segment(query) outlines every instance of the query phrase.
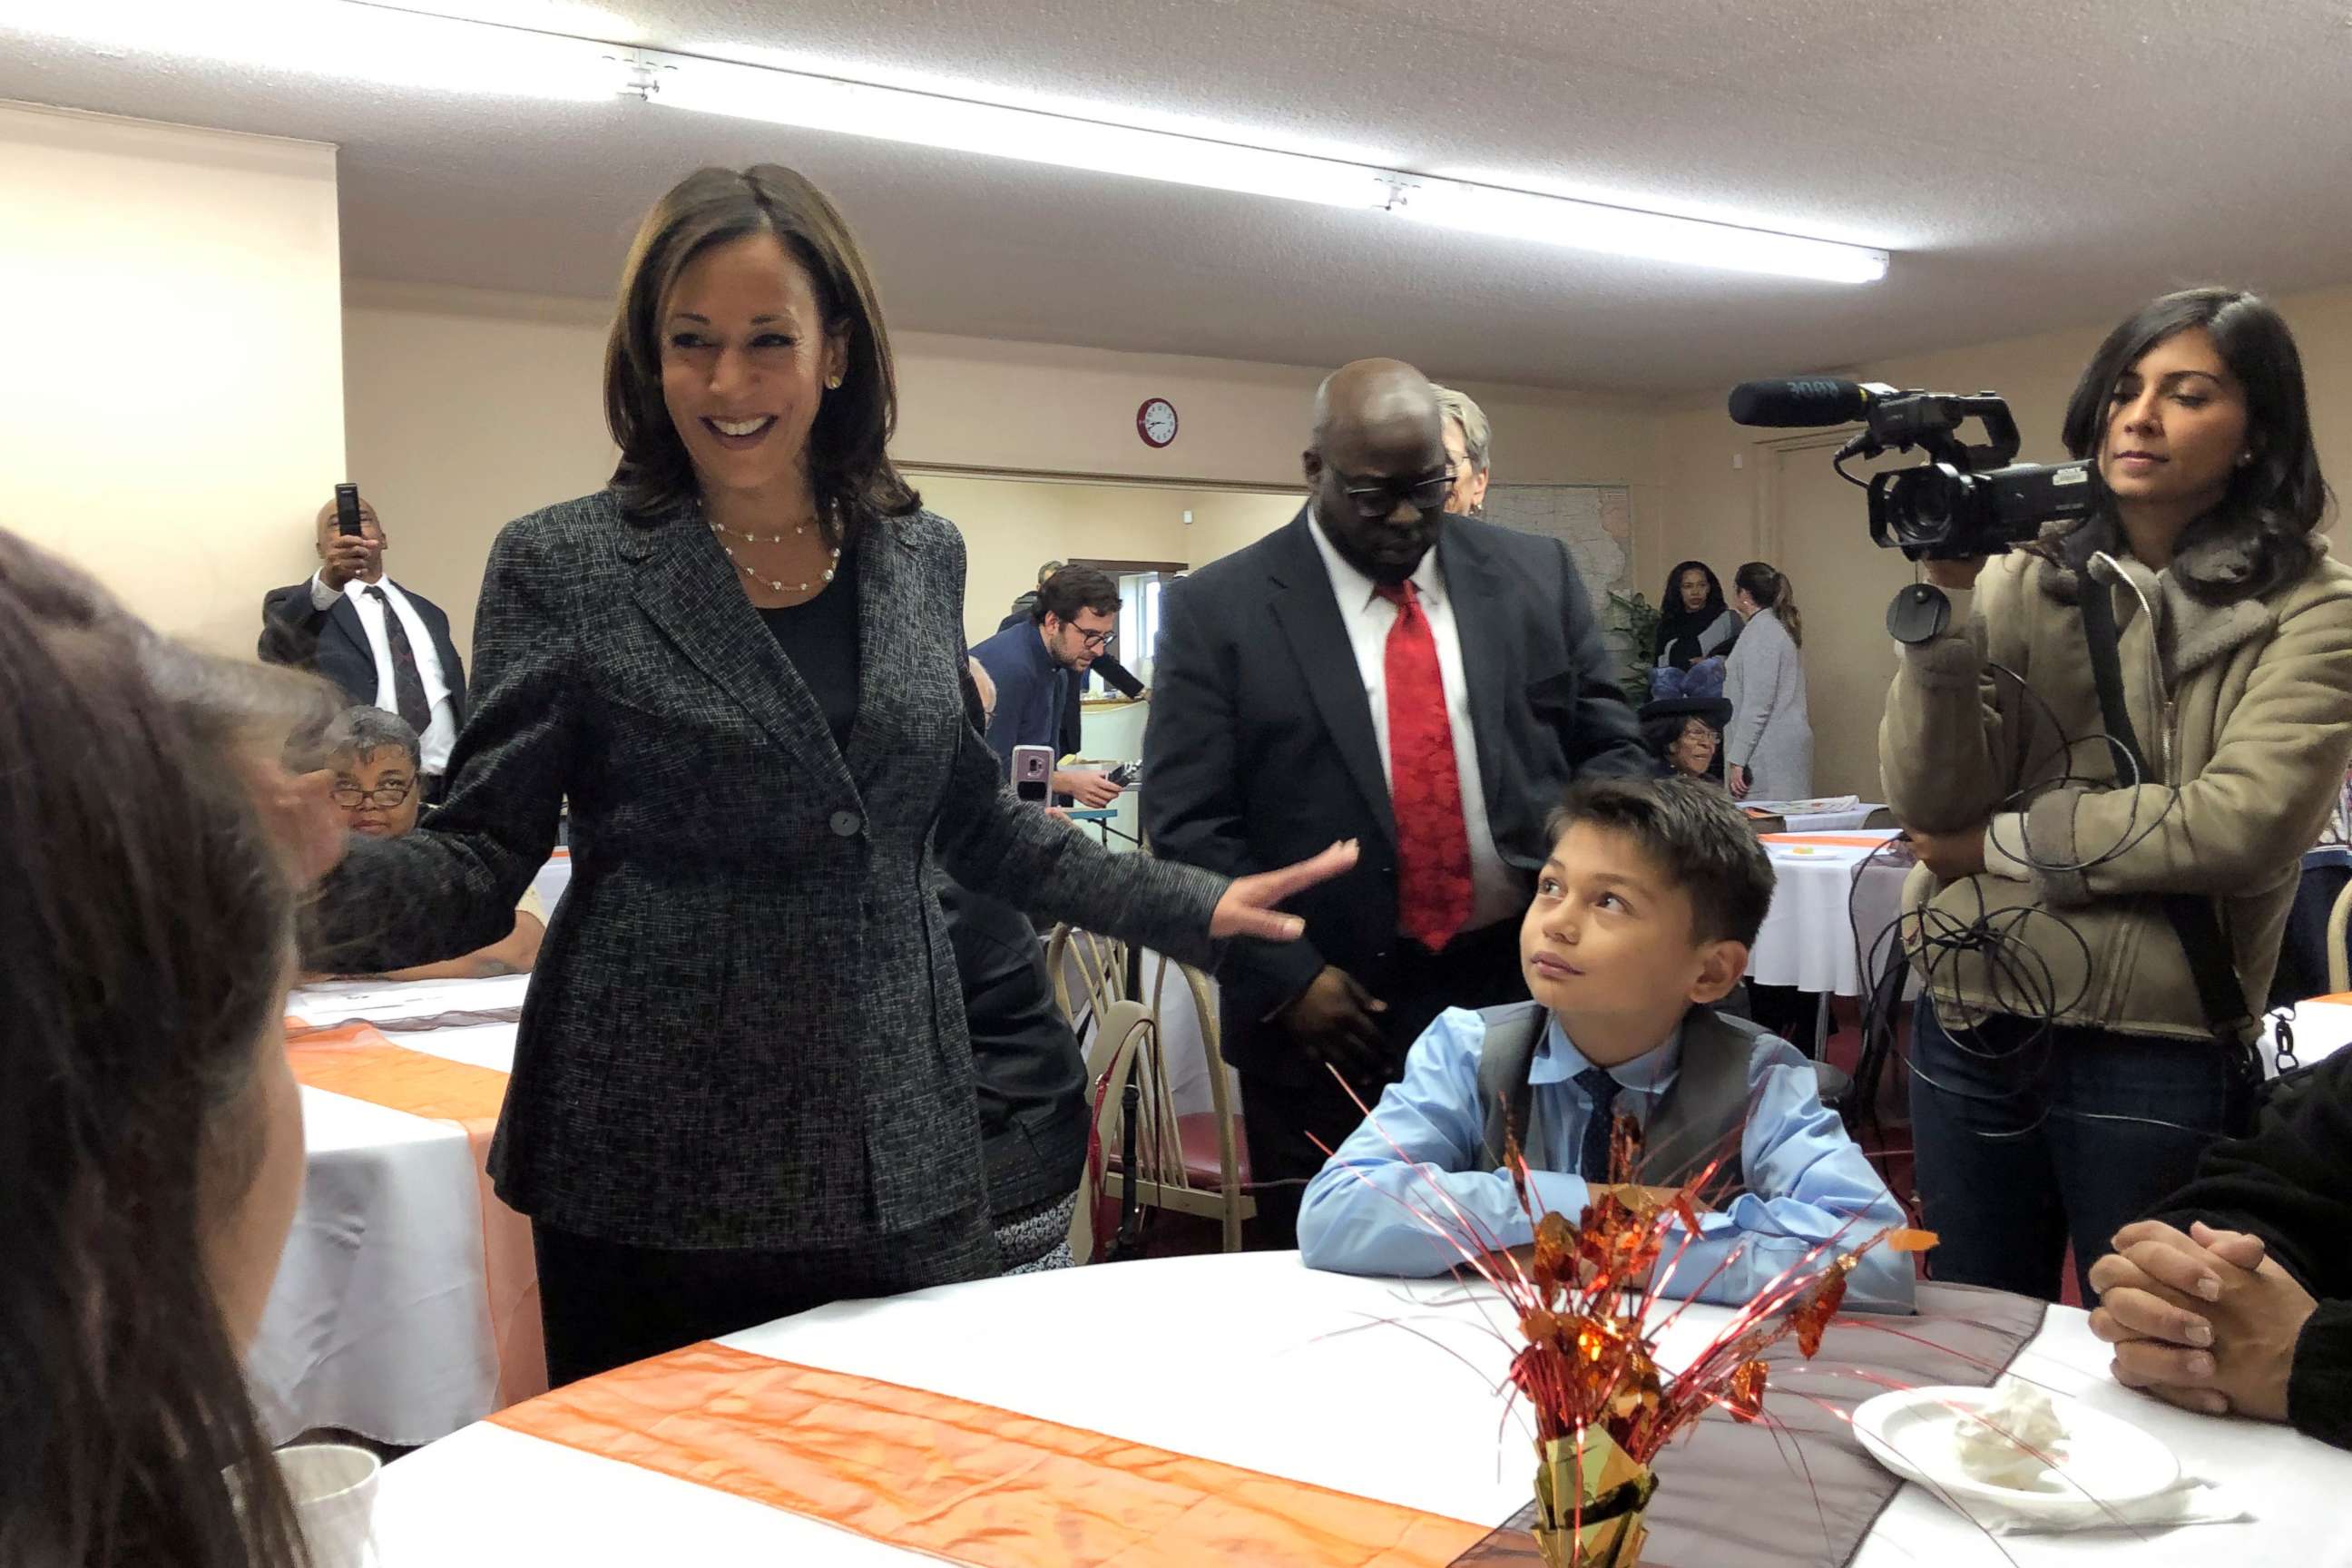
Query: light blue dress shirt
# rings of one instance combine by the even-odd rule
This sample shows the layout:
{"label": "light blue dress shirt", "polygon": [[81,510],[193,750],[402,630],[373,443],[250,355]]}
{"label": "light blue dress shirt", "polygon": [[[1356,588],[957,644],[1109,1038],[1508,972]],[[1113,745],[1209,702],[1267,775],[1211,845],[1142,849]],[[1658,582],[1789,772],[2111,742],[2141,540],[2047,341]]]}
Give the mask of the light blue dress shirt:
{"label": "light blue dress shirt", "polygon": [[[1531,1243],[1534,1226],[1517,1201],[1510,1175],[1489,1165],[1482,1150],[1486,1118],[1476,1080],[1485,1025],[1476,1012],[1450,1008],[1413,1045],[1402,1079],[1388,1088],[1370,1118],[1350,1135],[1306,1189],[1297,1229],[1302,1255],[1309,1267],[1359,1274],[1429,1277],[1460,1263],[1460,1251],[1420,1215],[1430,1215],[1467,1245],[1475,1235],[1507,1248]],[[1720,1304],[1744,1304],[1811,1247],[1833,1237],[1853,1245],[1906,1218],[1834,1113],[1821,1103],[1813,1066],[1785,1041],[1761,1036],[1749,1063],[1749,1111],[1739,1143],[1746,1191],[1720,1210],[1701,1215],[1698,1236],[1676,1265],[1662,1293]],[[1574,1079],[1592,1066],[1570,1042],[1556,1019],[1549,1020],[1530,1068],[1531,1116],[1557,1160],[1576,1158],[1591,1104]],[[1913,1310],[1915,1276],[1911,1257],[1880,1247],[1864,1256],[1848,1278],[1847,1308],[1889,1311]],[[1645,1121],[1679,1065],[1680,1031],[1654,1051],[1609,1069],[1621,1086],[1617,1108]],[[1579,1174],[1533,1169],[1529,1186],[1540,1211],[1578,1216],[1588,1201],[1588,1183]],[[1670,1257],[1685,1227],[1675,1220],[1667,1241]]]}

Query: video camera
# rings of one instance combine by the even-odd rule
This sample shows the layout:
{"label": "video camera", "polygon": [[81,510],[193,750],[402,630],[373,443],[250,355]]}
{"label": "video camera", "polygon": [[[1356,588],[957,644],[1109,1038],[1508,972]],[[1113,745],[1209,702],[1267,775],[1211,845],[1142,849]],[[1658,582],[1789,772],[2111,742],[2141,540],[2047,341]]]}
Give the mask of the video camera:
{"label": "video camera", "polygon": [[[1824,378],[1744,382],[1729,395],[1729,416],[1741,426],[1810,428],[1863,420],[1866,427],[1839,449],[1832,461],[1843,475],[1845,460],[1921,448],[1929,459],[1921,466],[1874,475],[1867,484],[1871,537],[1881,548],[1899,548],[1910,560],[1969,558],[2000,553],[2035,539],[2045,523],[2088,515],[2105,493],[2093,460],[2050,465],[2014,463],[2020,442],[2016,424],[2003,399],[1990,392],[1958,396]],[[1987,439],[1979,444],[1964,443],[1956,431],[1971,417],[1981,421]]]}

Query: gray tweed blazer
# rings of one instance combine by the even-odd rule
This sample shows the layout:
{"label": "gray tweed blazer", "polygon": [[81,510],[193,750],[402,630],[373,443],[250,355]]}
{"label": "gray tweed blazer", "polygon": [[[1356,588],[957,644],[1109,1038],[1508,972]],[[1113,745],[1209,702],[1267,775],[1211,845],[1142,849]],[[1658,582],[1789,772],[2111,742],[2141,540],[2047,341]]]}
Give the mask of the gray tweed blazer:
{"label": "gray tweed blazer", "polygon": [[910,1229],[983,1201],[971,1060],[948,929],[928,878],[935,852],[959,882],[1023,907],[1205,962],[1209,918],[1224,879],[1171,863],[1105,852],[1079,830],[1014,801],[993,752],[962,718],[964,543],[952,525],[929,512],[872,525],[859,540],[860,707],[844,755],[805,687],[741,591],[719,546],[689,508],[648,521],[630,516],[609,490],[546,509],[503,529],[490,554],[478,613],[474,705],[452,758],[450,795],[426,828],[396,841],[361,841],[320,890],[311,958],[333,967],[380,969],[454,956],[505,935],[516,902],[555,842],[560,803],[571,800],[572,877],[537,960],[490,1167],[500,1196],[534,1219],[572,1233],[643,1247],[787,1248],[851,1243]]}

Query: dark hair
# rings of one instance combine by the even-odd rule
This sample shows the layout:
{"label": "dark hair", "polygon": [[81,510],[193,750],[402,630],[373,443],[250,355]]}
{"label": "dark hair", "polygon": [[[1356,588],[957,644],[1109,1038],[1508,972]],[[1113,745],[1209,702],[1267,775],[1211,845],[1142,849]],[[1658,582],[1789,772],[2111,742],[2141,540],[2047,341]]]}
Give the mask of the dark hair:
{"label": "dark hair", "polygon": [[847,359],[841,387],[825,392],[809,433],[806,460],[820,520],[832,543],[841,543],[866,522],[916,511],[920,500],[887,456],[896,420],[895,371],[878,298],[856,244],[833,202],[796,171],[764,163],[739,172],[709,167],[696,172],[666,194],[645,218],[628,256],[605,357],[604,394],[608,427],[622,454],[612,482],[627,508],[648,516],[696,497],[697,485],[685,447],[669,417],[661,387],[661,314],[684,268],[711,247],[761,233],[774,236],[808,273],[827,332],[845,335]]}
{"label": "dark hair", "polygon": [[1626,834],[1691,901],[1695,938],[1701,942],[1728,940],[1752,945],[1769,905],[1775,879],[1770,862],[1747,819],[1721,788],[1685,777],[1645,780],[1593,776],[1571,784],[1547,827],[1554,844],[1573,826],[1588,824]]}
{"label": "dark hair", "polygon": [[421,742],[415,729],[399,714],[369,704],[349,705],[332,718],[319,733],[316,743],[316,765],[324,766],[334,758],[347,754],[362,759],[383,749],[397,749],[405,754],[412,771],[421,771]]}
{"label": "dark hair", "polygon": [[1066,624],[1074,620],[1082,610],[1090,609],[1103,615],[1114,615],[1121,608],[1118,583],[1103,570],[1084,566],[1065,566],[1042,584],[1031,613],[1033,621],[1041,624],[1048,614]]}
{"label": "dark hair", "polygon": [[1801,620],[1790,579],[1769,563],[1759,561],[1742,564],[1734,574],[1735,586],[1748,593],[1761,608],[1772,610],[1794,644],[1802,646]]}
{"label": "dark hair", "polygon": [[[2095,457],[2105,436],[2113,391],[2123,375],[2148,352],[2180,332],[2202,328],[2245,393],[2251,461],[2233,470],[2221,501],[2189,524],[2176,546],[2173,574],[2194,597],[2221,605],[2258,597],[2303,576],[2315,557],[2307,535],[2321,526],[2330,503],[2311,428],[2302,361],[2289,327],[2273,307],[2255,294],[2224,288],[2200,288],[2160,296],[2116,327],[2102,342],[2069,399],[2062,428],[2064,444],[2076,459]],[[2076,526],[2039,542],[2035,553],[2077,570],[2116,537],[2112,505],[2103,510],[2105,527]]]}
{"label": "dark hair", "polygon": [[1686,560],[1676,564],[1669,573],[1660,603],[1662,614],[1668,616],[1682,614],[1681,580],[1690,571],[1696,570],[1704,575],[1707,587],[1706,600],[1701,610],[1694,613],[1712,619],[1725,612],[1727,606],[1719,580],[1709,566],[1698,560]]}
{"label": "dark hair", "polygon": [[304,1560],[297,1527],[208,1274],[200,1194],[239,1190],[258,1157],[250,1121],[230,1111],[252,1088],[259,1052],[278,1048],[281,980],[293,936],[296,898],[240,771],[260,719],[246,694],[311,690],[311,677],[211,658],[152,635],[75,569],[0,530],[0,752],[16,764],[0,768],[0,1230],[10,1250],[0,1295],[0,1563],[286,1566]]}

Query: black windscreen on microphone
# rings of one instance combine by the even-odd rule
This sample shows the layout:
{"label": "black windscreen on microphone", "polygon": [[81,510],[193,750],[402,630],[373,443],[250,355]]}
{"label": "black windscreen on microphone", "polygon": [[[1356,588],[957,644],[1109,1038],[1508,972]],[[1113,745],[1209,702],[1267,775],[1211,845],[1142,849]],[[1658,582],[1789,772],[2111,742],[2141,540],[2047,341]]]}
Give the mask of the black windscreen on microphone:
{"label": "black windscreen on microphone", "polygon": [[1728,410],[1731,420],[1743,426],[1778,427],[1810,427],[1839,425],[1863,418],[1871,399],[1872,389],[1855,382],[1829,378],[1746,381],[1734,388],[1728,397]]}

